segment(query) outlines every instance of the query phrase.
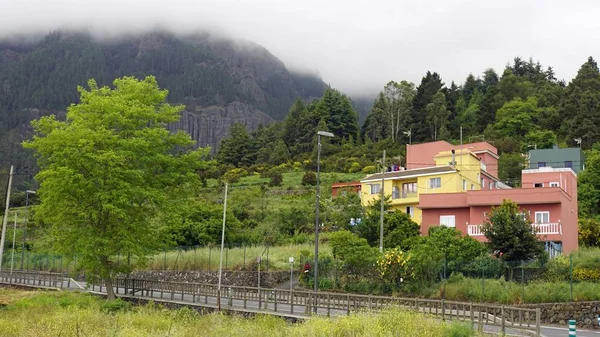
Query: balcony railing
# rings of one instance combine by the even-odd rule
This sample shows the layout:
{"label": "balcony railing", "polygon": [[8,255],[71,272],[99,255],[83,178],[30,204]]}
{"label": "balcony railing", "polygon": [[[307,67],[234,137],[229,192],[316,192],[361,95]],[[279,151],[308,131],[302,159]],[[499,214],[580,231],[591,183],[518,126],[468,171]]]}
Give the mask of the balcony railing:
{"label": "balcony railing", "polygon": [[484,235],[482,231],[482,225],[468,225],[467,228],[467,232],[469,236],[480,236]]}
{"label": "balcony railing", "polygon": [[411,192],[397,191],[393,191],[392,194],[392,198],[395,199],[402,199],[411,198],[415,198],[419,195],[415,192]]}
{"label": "balcony railing", "polygon": [[[557,234],[562,235],[562,223],[535,223],[530,226],[532,226],[532,231],[534,230],[536,234],[541,235]],[[467,225],[467,234],[470,236],[481,236],[485,234],[482,231],[482,225]]]}
{"label": "balcony railing", "polygon": [[561,223],[535,223],[537,224],[532,224],[532,228],[536,229],[536,234],[558,234],[562,235],[562,227]]}

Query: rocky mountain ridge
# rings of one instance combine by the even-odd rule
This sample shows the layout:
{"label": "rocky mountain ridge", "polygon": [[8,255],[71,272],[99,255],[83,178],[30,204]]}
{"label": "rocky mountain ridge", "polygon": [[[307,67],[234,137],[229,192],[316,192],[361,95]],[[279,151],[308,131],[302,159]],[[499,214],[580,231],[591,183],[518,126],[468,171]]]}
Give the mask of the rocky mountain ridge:
{"label": "rocky mountain ridge", "polygon": [[139,35],[124,36],[115,40],[99,40],[84,32],[72,32],[56,31],[34,42],[0,41],[0,170],[16,162],[25,167],[34,167],[32,156],[21,150],[19,143],[32,133],[28,125],[32,119],[53,113],[63,115],[68,105],[78,101],[77,85],[83,85],[92,77],[101,85],[108,85],[115,77],[156,75],[160,86],[169,90],[169,101],[187,105],[181,119],[170,128],[187,130],[199,146],[211,146],[215,151],[234,123],[244,124],[250,130],[285,117],[289,108],[298,97],[307,100],[320,96],[327,86],[318,76],[290,72],[283,63],[264,48],[251,42],[216,37],[208,32],[178,36],[165,32],[150,32]]}

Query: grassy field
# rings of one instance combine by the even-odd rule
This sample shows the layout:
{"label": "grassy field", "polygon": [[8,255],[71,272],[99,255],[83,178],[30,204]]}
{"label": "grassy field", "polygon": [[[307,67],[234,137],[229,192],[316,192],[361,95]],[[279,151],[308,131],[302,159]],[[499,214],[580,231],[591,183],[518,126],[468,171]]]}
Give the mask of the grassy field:
{"label": "grassy field", "polygon": [[8,337],[83,336],[113,336],[117,337],[156,336],[212,336],[241,336],[246,337],[261,336],[389,336],[434,337],[451,336],[455,337],[477,336],[467,324],[447,323],[415,313],[392,310],[379,314],[369,314],[365,313],[339,318],[312,318],[304,323],[294,324],[287,323],[282,319],[270,316],[260,316],[250,319],[214,314],[202,316],[189,309],[176,310],[167,310],[155,305],[132,307],[127,303],[119,301],[105,301],[87,294],[63,292],[27,292],[9,289],[0,289],[0,336]]}
{"label": "grassy field", "polygon": [[[294,269],[299,268],[303,256],[308,254],[314,252],[314,245],[308,244],[277,246],[271,247],[267,250],[265,246],[254,246],[243,248],[224,249],[223,265],[225,269],[238,270],[256,268],[256,261],[258,256],[262,256],[261,269],[266,271],[268,258],[269,270],[289,270],[290,266],[289,262],[289,257],[294,257],[295,261],[294,265]],[[155,270],[218,270],[220,249],[219,245],[212,247],[201,247],[196,249],[172,251],[155,256],[147,268]],[[322,244],[318,246],[320,254],[331,254],[330,247],[326,244]]]}
{"label": "grassy field", "polygon": [[[525,285],[512,282],[508,282],[501,279],[476,279],[466,278],[460,281],[447,283],[445,286],[446,300],[465,301],[512,304],[537,303],[567,302],[571,301],[571,294],[569,282],[531,282]],[[595,301],[600,300],[600,283],[586,282],[577,282],[573,284],[573,301]],[[438,284],[437,290],[428,297],[437,298],[441,298],[443,286]]]}

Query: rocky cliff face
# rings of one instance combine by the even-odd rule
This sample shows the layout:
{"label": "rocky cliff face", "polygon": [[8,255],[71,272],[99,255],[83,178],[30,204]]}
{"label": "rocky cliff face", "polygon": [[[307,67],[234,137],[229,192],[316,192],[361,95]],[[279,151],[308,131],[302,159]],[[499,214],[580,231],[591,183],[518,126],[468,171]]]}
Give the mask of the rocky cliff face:
{"label": "rocky cliff face", "polygon": [[[108,41],[103,41],[81,32],[54,32],[33,42],[0,41],[0,145],[0,170],[14,162],[22,155],[31,159],[30,154],[24,154],[14,135],[26,135],[32,115],[22,111],[38,111],[43,115],[60,111],[64,113],[66,107],[78,100],[77,86],[85,84],[92,77],[101,85],[110,84],[116,77],[155,75],[161,88],[168,89],[170,102],[185,104],[186,108],[181,121],[172,125],[171,129],[181,129],[190,133],[198,146],[210,146],[215,151],[234,123],[242,123],[252,131],[260,125],[283,119],[296,98],[310,99],[321,95],[326,86],[317,76],[290,73],[283,63],[264,48],[254,43],[214,37],[209,33],[179,36],[163,32],[155,32]],[[7,147],[18,151],[8,151]]]}
{"label": "rocky cliff face", "polygon": [[218,149],[221,140],[229,134],[229,130],[233,124],[237,123],[245,125],[250,130],[256,130],[260,124],[265,125],[273,121],[273,119],[261,111],[248,104],[237,101],[229,103],[225,106],[216,106],[202,107],[198,106],[192,111],[185,110],[182,114],[180,121],[168,127],[172,130],[183,130],[189,133],[196,142],[196,146],[201,147],[210,146],[213,153]]}

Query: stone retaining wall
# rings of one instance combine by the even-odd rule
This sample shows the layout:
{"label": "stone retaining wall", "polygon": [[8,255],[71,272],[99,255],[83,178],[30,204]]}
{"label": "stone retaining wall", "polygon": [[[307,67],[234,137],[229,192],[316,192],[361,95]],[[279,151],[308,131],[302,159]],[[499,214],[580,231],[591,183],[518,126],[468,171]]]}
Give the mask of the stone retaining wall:
{"label": "stone retaining wall", "polygon": [[[171,270],[169,271],[136,271],[131,273],[128,277],[135,278],[142,278],[152,280],[183,282],[188,282],[214,284],[218,284],[218,271],[177,271]],[[257,287],[258,283],[258,273],[255,271],[223,271],[222,280],[222,285],[247,286],[252,286]],[[268,288],[273,288],[282,283],[289,280],[290,275],[290,271],[279,271],[277,272],[261,272],[261,287]]]}
{"label": "stone retaining wall", "polygon": [[554,303],[531,304],[521,305],[521,307],[530,308],[541,307],[541,324],[552,324],[567,327],[569,319],[575,319],[579,328],[598,329],[599,327],[597,318],[600,313],[600,301],[588,301],[586,302],[576,302]]}

